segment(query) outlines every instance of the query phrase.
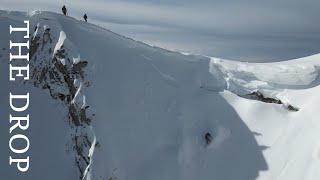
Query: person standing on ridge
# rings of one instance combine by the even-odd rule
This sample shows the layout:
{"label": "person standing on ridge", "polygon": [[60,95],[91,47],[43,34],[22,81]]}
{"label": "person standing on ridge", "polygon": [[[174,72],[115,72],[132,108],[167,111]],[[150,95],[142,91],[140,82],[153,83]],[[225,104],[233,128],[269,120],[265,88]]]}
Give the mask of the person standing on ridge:
{"label": "person standing on ridge", "polygon": [[213,138],[211,134],[212,133],[207,132],[204,137],[206,141],[207,146],[208,145],[212,142]]}
{"label": "person standing on ridge", "polygon": [[62,10],[63,13],[66,17],[67,13],[67,10],[65,6],[66,5],[63,5]]}
{"label": "person standing on ridge", "polygon": [[87,18],[87,14],[84,14],[83,19],[84,17],[85,22],[87,22],[88,16]]}

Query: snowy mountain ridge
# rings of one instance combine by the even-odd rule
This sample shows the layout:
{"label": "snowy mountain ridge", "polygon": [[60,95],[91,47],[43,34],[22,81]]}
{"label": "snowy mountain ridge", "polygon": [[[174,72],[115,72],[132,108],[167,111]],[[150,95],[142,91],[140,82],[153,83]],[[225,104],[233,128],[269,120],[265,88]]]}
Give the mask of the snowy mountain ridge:
{"label": "snowy mountain ridge", "polygon": [[[35,11],[29,14],[17,12],[0,11],[0,29],[6,29],[11,24],[18,24],[26,18],[31,20],[31,27],[35,27],[31,44],[32,84],[27,84],[33,93],[42,98],[34,97],[34,107],[46,112],[45,116],[35,117],[34,124],[39,123],[33,131],[34,170],[22,179],[35,179],[50,174],[47,179],[143,179],[192,180],[196,179],[243,180],[268,180],[272,179],[313,180],[320,178],[320,144],[317,138],[320,134],[319,112],[316,108],[320,102],[319,88],[320,54],[312,56],[278,63],[247,63],[225,60],[217,58],[183,54],[149,46],[114,33],[94,25],[50,12]],[[0,45],[1,72],[7,72],[7,63],[9,34],[2,33]],[[50,153],[49,160],[60,167],[53,171],[51,165],[40,168],[45,163],[41,157]],[[213,141],[208,147],[202,136],[209,131],[213,137]],[[52,125],[52,130],[41,137],[41,125]],[[41,146],[45,138],[59,137],[61,133],[67,135],[47,142],[48,148]],[[20,179],[12,176],[13,172],[6,170],[7,179]],[[6,90],[2,90],[0,98],[6,99]],[[6,84],[6,77],[1,77],[0,82]],[[54,119],[46,118],[42,124],[40,119],[48,116]],[[46,107],[40,107],[42,103],[47,103]],[[38,153],[40,147],[44,153]],[[9,114],[2,110],[2,114]]]}

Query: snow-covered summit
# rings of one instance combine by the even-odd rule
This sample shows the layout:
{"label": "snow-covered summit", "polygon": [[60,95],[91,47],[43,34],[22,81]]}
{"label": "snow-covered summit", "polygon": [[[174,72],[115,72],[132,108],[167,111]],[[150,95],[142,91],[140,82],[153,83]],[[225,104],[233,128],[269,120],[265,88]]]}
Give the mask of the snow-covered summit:
{"label": "snow-covered summit", "polygon": [[[320,135],[320,126],[318,106],[320,102],[319,75],[320,55],[278,63],[254,64],[231,61],[201,56],[187,55],[154,47],[135,41],[94,25],[55,13],[39,11],[27,14],[25,13],[0,11],[1,40],[0,45],[0,83],[7,85],[8,63],[8,44],[10,37],[6,30],[10,25],[18,24],[30,18],[33,37],[30,61],[34,75],[33,83],[24,85],[33,93],[33,112],[32,145],[33,169],[27,176],[18,177],[9,166],[0,170],[6,179],[37,179],[44,177],[49,180],[58,179],[95,179],[164,180],[213,180],[268,180],[272,179],[315,180],[320,178],[320,144],[317,139]],[[212,134],[213,142],[207,146],[204,136],[208,131]],[[6,142],[6,127],[0,127],[1,142]],[[0,90],[1,100],[6,100],[9,87]],[[1,118],[6,119],[7,109],[0,109]],[[7,158],[1,156],[0,161],[5,162]],[[1,147],[1,153],[7,150]]]}

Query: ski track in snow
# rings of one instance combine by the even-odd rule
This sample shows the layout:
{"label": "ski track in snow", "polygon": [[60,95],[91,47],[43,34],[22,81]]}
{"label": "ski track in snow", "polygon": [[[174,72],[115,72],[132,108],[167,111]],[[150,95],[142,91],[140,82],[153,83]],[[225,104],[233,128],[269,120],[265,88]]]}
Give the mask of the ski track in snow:
{"label": "ski track in snow", "polygon": [[223,127],[218,127],[217,130],[217,134],[215,136],[214,140],[208,147],[208,148],[213,149],[220,147],[222,144],[223,143],[231,136],[231,132],[230,130]]}
{"label": "ski track in snow", "polygon": [[161,71],[152,61],[152,59],[144,55],[140,55],[145,59],[148,60],[148,61],[157,72],[162,76],[164,80],[169,82],[170,84],[174,84],[174,86],[176,86],[176,82],[175,78],[174,78],[170,75]]}

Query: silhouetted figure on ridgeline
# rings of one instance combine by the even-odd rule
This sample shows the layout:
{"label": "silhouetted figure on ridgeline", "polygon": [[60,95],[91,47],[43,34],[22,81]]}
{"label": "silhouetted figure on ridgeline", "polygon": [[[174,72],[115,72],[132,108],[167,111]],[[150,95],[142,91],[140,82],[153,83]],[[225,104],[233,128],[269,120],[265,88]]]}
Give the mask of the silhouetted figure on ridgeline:
{"label": "silhouetted figure on ridgeline", "polygon": [[212,142],[213,138],[211,134],[210,134],[208,131],[205,135],[206,144],[208,145]]}
{"label": "silhouetted figure on ridgeline", "polygon": [[62,10],[63,13],[66,17],[67,13],[67,10],[65,6],[66,5],[63,5]]}
{"label": "silhouetted figure on ridgeline", "polygon": [[83,19],[84,17],[85,22],[87,22],[88,16],[87,18],[87,14],[84,14]]}

